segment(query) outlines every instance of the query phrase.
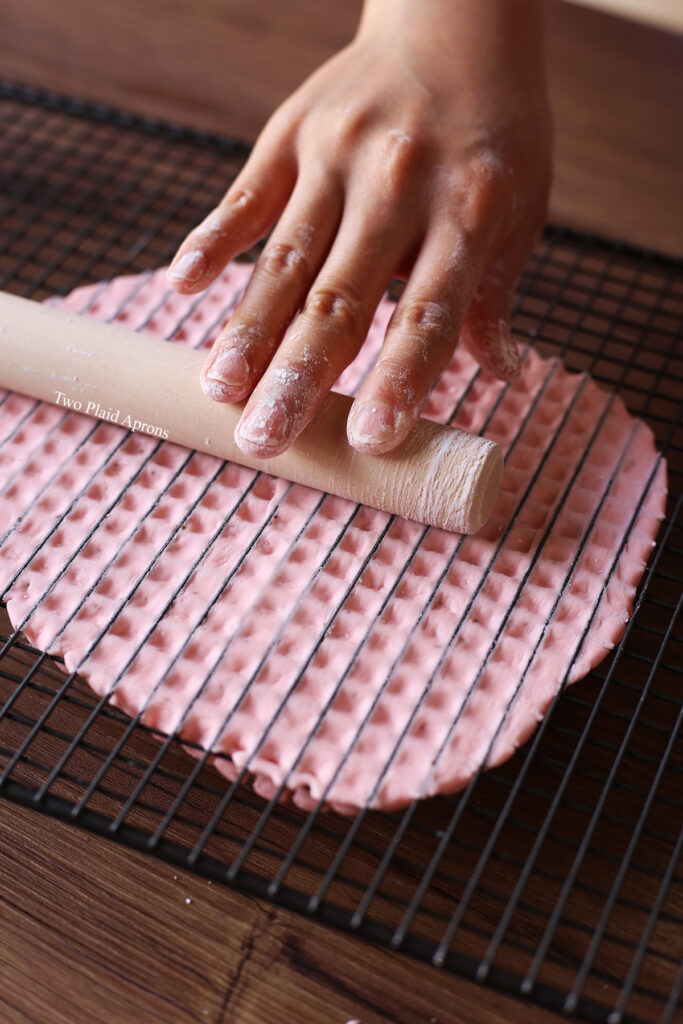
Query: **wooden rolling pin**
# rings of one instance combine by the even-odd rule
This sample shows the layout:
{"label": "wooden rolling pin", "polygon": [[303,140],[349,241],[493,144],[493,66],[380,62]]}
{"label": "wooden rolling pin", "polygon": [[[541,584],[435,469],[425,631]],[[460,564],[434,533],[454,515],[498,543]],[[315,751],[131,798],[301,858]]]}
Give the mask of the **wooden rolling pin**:
{"label": "wooden rolling pin", "polygon": [[243,404],[218,404],[203,395],[198,378],[206,353],[0,292],[0,386],[5,388],[217,456],[280,477],[450,531],[473,533],[488,520],[499,487],[503,464],[502,452],[496,443],[421,418],[408,438],[393,452],[382,455],[361,454],[351,447],[346,440],[346,421],[352,399],[333,392],[325,400],[314,419],[287,452],[269,460],[250,459],[236,446],[233,435]]}

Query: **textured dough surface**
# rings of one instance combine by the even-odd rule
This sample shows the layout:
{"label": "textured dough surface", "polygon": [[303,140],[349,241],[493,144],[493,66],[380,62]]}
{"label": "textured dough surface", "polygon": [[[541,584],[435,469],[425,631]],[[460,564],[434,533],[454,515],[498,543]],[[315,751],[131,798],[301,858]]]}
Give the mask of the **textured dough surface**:
{"label": "textured dough surface", "polygon": [[[13,621],[38,648],[63,656],[68,671],[77,669],[97,693],[163,732],[174,732],[214,753],[216,767],[232,780],[244,771],[263,796],[287,795],[305,809],[321,800],[342,811],[395,808],[417,797],[459,790],[483,767],[503,762],[532,732],[559,688],[582,677],[620,638],[664,511],[666,472],[648,427],[628,414],[621,400],[526,346],[521,377],[506,386],[485,376],[460,346],[429,400],[425,415],[499,441],[507,457],[501,492],[489,523],[470,538],[430,529],[296,485],[0,390],[0,588]],[[78,290],[55,304],[192,345],[209,345],[247,280],[250,268],[233,264],[199,300],[170,293],[163,270]],[[378,353],[392,304],[385,299],[377,313],[364,350],[336,386],[354,392]]]}

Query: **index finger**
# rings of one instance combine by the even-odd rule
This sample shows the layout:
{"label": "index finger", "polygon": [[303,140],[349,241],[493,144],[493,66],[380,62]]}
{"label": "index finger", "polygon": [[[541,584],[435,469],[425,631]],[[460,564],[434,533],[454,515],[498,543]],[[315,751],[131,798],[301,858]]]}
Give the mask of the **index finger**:
{"label": "index finger", "polygon": [[282,212],[293,190],[296,179],[296,161],[291,141],[291,131],[281,119],[272,119],[259,137],[245,165],[221,201],[183,241],[168,269],[168,279],[173,288],[182,294],[193,294],[206,288],[218,275],[229,261],[252,246],[264,236]]}

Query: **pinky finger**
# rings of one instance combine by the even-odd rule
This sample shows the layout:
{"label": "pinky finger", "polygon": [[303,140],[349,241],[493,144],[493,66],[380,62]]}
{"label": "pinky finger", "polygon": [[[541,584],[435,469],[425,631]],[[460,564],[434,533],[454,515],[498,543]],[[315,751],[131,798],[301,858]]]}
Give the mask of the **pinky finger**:
{"label": "pinky finger", "polygon": [[466,313],[461,334],[463,344],[486,372],[495,378],[506,381],[518,375],[521,366],[518,346],[511,333],[509,322],[514,299],[514,288],[520,273],[515,269],[497,263],[489,269],[472,300]]}

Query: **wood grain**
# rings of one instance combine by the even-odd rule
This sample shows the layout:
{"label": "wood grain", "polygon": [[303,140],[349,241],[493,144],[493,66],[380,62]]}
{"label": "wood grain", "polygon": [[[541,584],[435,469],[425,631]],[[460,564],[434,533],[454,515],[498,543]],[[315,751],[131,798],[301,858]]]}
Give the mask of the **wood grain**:
{"label": "wood grain", "polygon": [[343,1024],[354,1017],[364,1024],[480,1024],[505,1024],[522,1017],[527,1024],[551,1024],[558,1016],[530,1005],[522,1008],[512,999],[390,953],[202,879],[0,799],[0,923],[0,1015],[4,1024],[264,1024]]}

